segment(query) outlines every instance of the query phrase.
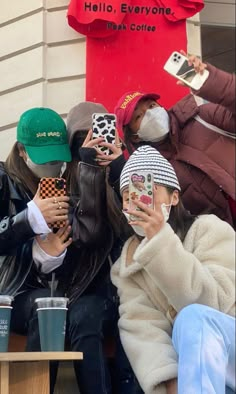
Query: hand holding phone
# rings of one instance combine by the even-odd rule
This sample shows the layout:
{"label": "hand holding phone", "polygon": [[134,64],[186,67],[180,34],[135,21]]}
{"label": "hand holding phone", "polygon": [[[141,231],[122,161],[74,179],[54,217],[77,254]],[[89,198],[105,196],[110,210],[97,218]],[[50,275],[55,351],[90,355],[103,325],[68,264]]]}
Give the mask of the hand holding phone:
{"label": "hand holding phone", "polygon": [[181,53],[177,52],[173,52],[167,61],[164,66],[164,70],[182,82],[186,85],[195,90],[199,90],[208,77],[209,75],[209,71],[205,69],[200,72],[196,72],[193,62],[190,66],[189,63],[189,59]]}
{"label": "hand holding phone", "polygon": [[60,209],[62,209],[62,205],[61,204],[57,199],[57,197],[65,196],[67,195],[66,188],[66,180],[63,178],[41,178],[40,183],[40,198],[43,199],[54,197],[54,202],[57,206],[57,208],[59,211],[57,217],[58,215],[58,221],[57,221],[50,225],[50,227],[55,228],[61,228],[66,226],[66,221],[64,220],[60,220],[60,216],[64,216],[60,214]]}
{"label": "hand holding phone", "polygon": [[[153,209],[154,205],[154,201],[153,194],[154,186],[153,175],[151,172],[141,171],[136,171],[131,173],[129,179],[129,210],[140,210],[140,208],[135,205],[133,201],[139,201],[147,205],[148,207]],[[135,220],[137,219],[133,214],[130,217],[131,220]]]}
{"label": "hand holding phone", "polygon": [[[116,122],[116,116],[115,114],[105,113],[94,113],[92,116],[92,121],[93,139],[97,138],[102,137],[104,138],[104,142],[115,144]],[[113,153],[109,150],[109,148],[102,146],[98,146],[102,153],[108,155]]]}

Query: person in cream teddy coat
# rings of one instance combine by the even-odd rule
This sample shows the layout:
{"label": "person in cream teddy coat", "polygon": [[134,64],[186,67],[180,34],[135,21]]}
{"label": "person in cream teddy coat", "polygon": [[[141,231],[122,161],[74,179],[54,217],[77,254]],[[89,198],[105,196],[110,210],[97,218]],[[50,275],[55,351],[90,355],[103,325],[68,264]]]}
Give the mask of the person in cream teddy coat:
{"label": "person in cream teddy coat", "polygon": [[[124,245],[121,256],[112,268],[112,281],[117,286],[120,299],[120,315],[119,326],[122,343],[135,373],[145,394],[163,394],[177,393],[177,383],[179,394],[217,393],[222,394],[225,390],[235,389],[235,320],[232,316],[235,312],[235,233],[231,226],[214,215],[192,216],[182,205],[180,194],[180,186],[173,167],[160,153],[150,146],[142,146],[133,153],[122,170],[120,181],[120,188],[123,199],[124,214],[130,219],[129,215],[135,215],[136,220],[128,221],[136,233]],[[154,177],[154,210],[141,202],[135,201],[139,211],[129,210],[129,176],[132,172],[138,175],[140,171],[151,171]]]}

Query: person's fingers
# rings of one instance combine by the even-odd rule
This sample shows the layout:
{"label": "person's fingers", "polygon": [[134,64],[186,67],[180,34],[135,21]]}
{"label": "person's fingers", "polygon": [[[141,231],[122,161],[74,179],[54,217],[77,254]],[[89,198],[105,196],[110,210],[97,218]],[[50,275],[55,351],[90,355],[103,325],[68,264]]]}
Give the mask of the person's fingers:
{"label": "person's fingers", "polygon": [[99,161],[98,164],[99,166],[104,167],[108,166],[111,162],[112,161]]}
{"label": "person's fingers", "polygon": [[85,147],[90,140],[91,140],[92,136],[92,130],[89,130],[85,139],[82,145],[82,147]]}
{"label": "person's fingers", "polygon": [[68,207],[69,205],[69,196],[54,196],[56,197],[51,197],[47,199],[44,199],[45,204],[49,203],[49,204],[53,203],[53,204],[57,205],[58,203],[63,204],[64,207]]}
{"label": "person's fingers", "polygon": [[58,214],[59,211],[58,211],[55,213],[50,215],[49,219],[48,217],[48,222],[50,223],[54,223],[58,221],[58,220],[63,221],[67,221],[68,219],[68,214],[64,213],[62,214]]}
{"label": "person's fingers", "polygon": [[[147,214],[149,216],[153,216],[154,214],[155,213],[153,208],[148,206],[148,205],[137,200],[133,200],[134,205],[135,205],[142,210],[140,211],[143,212]],[[140,212],[139,209],[138,211],[134,211],[136,212]]]}
{"label": "person's fingers", "polygon": [[190,66],[191,64],[192,66],[193,62],[198,58],[194,55],[188,54],[188,53],[181,49],[180,52],[182,55],[188,58],[188,62]]}
{"label": "person's fingers", "polygon": [[148,221],[149,217],[149,213],[148,215],[147,211],[135,210],[130,210],[128,209],[127,213],[131,216],[135,218],[135,219],[132,220],[131,218],[130,222],[131,222],[139,220]]}
{"label": "person's fingers", "polygon": [[88,142],[86,146],[87,147],[93,148],[97,145],[101,145],[99,144],[104,141],[104,138],[103,137],[100,137],[93,139]]}
{"label": "person's fingers", "polygon": [[108,158],[109,157],[113,155],[106,155],[105,153],[101,153],[101,150],[96,156],[96,161],[98,161],[107,160]]}
{"label": "person's fingers", "polygon": [[199,62],[198,61],[198,60],[196,56],[194,55],[190,55],[188,58],[188,63],[189,65],[193,65]]}
{"label": "person's fingers", "polygon": [[65,227],[61,228],[59,228],[56,234],[54,234],[53,233],[53,237],[54,235],[59,238],[61,238],[63,236],[65,229]]}
{"label": "person's fingers", "polygon": [[61,228],[59,228],[56,234],[56,236],[60,238],[64,237],[64,235],[68,232],[69,222],[70,221],[66,221],[65,226]]}
{"label": "person's fingers", "polygon": [[117,155],[121,155],[122,153],[122,148],[121,150],[122,143],[120,142],[117,144],[110,143],[106,142],[103,142],[99,145],[107,148],[117,156]]}
{"label": "person's fingers", "polygon": [[96,160],[97,162],[104,161],[111,161],[116,157],[118,157],[114,154],[112,154],[108,155],[100,152],[100,154],[99,152],[96,156]]}
{"label": "person's fingers", "polygon": [[62,205],[59,201],[57,204],[53,204],[53,207],[49,206],[47,210],[44,210],[44,214],[50,216],[58,216],[67,214],[68,216],[69,208],[68,206],[64,207]]}
{"label": "person's fingers", "polygon": [[63,243],[64,250],[70,246],[72,242],[72,238],[70,237],[68,240]]}
{"label": "person's fingers", "polygon": [[178,85],[187,87],[187,85],[183,82],[179,80],[175,83]]}
{"label": "person's fingers", "polygon": [[68,226],[64,227],[60,237],[63,242],[65,242],[68,238],[69,235],[71,231],[71,226],[67,225]]}
{"label": "person's fingers", "polygon": [[55,204],[54,208],[61,210],[64,210],[68,211],[69,209],[69,204],[66,202],[57,201],[56,205],[55,203],[54,206]]}
{"label": "person's fingers", "polygon": [[201,63],[200,67],[200,71],[199,71],[201,75],[202,75],[204,71],[207,67],[207,64],[205,63]]}
{"label": "person's fingers", "polygon": [[104,141],[100,143],[100,146],[109,148],[109,149],[113,150],[114,148],[114,150],[118,148],[114,145],[116,144],[110,143]]}
{"label": "person's fingers", "polygon": [[181,49],[180,52],[180,53],[186,57],[188,57],[188,55],[185,51]]}

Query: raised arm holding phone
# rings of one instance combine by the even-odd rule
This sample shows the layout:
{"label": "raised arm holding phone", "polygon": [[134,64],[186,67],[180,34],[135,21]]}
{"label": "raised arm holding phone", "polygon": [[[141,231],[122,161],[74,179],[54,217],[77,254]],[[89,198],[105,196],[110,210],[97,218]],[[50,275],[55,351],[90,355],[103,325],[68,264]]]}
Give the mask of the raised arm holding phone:
{"label": "raised arm holding phone", "polygon": [[[209,74],[199,90],[195,90],[178,102],[170,109],[162,108],[160,95],[152,92],[128,92],[120,98],[114,111],[117,117],[118,128],[124,133],[124,140],[130,154],[140,146],[146,143],[158,149],[163,156],[169,160],[175,169],[181,185],[183,201],[187,209],[194,214],[200,214],[206,212],[215,214],[232,225],[235,224],[235,107],[235,76],[218,69],[211,65],[203,62],[195,56],[188,56],[188,63],[194,67],[195,71],[201,75],[207,70]],[[195,95],[209,101],[198,105]],[[185,52],[181,51],[181,56],[186,56]],[[184,84],[179,80],[177,84]]]}

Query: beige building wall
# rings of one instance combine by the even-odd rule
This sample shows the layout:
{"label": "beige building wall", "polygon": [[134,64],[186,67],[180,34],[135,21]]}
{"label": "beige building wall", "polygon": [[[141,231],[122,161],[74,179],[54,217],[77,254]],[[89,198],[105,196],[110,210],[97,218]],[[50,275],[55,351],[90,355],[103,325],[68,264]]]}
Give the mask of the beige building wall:
{"label": "beige building wall", "polygon": [[236,1],[234,0],[204,0],[205,6],[203,10],[200,15],[200,20],[202,24],[218,26],[235,26],[235,7]]}
{"label": "beige building wall", "polygon": [[[72,30],[67,23],[66,16],[69,0],[1,0],[0,27],[0,73],[1,77],[0,92],[0,107],[1,111],[0,124],[0,160],[5,160],[15,139],[15,128],[20,115],[28,108],[36,106],[46,106],[58,111],[65,119],[69,110],[72,106],[85,99],[86,42],[84,37]],[[201,56],[200,17],[198,14],[187,21],[188,51]],[[216,11],[215,3],[219,4],[221,14],[215,13],[218,18],[222,13],[222,1],[207,1],[210,11],[210,15],[204,10],[204,18],[210,18]],[[231,16],[231,8],[227,6],[225,10],[227,18]]]}
{"label": "beige building wall", "polygon": [[15,127],[21,113],[30,107],[39,106],[47,106],[58,112],[65,118],[70,107],[85,99],[85,38],[72,30],[67,24],[66,15],[69,0],[1,0],[0,27],[0,73],[1,77],[0,92],[0,107],[1,111],[0,122],[0,160],[5,160],[15,139]]}

